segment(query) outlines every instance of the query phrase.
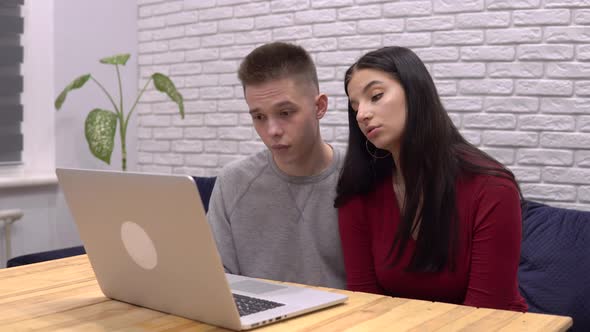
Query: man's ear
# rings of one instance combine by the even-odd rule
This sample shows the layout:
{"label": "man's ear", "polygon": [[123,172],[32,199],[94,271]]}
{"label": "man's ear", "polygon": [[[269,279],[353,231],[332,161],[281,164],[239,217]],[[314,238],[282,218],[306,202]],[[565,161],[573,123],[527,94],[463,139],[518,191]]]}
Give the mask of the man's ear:
{"label": "man's ear", "polygon": [[328,106],[328,98],[326,94],[322,93],[320,93],[316,98],[315,102],[316,106],[316,118],[319,119],[323,118],[327,110]]}

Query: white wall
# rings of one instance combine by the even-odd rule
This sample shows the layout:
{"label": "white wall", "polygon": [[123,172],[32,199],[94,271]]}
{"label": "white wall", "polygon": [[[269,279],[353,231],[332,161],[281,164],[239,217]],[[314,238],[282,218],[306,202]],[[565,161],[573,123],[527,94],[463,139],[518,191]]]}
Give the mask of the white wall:
{"label": "white wall", "polygon": [[[132,1],[105,0],[55,0],[55,38],[54,45],[55,97],[59,94],[63,88],[78,76],[89,73],[105,87],[118,105],[119,95],[115,66],[100,64],[99,59],[116,54],[130,53],[131,57],[125,66],[120,67],[123,90],[124,109],[128,110],[134,102],[137,90],[137,5]],[[115,111],[104,93],[94,82],[88,81],[83,88],[70,92],[66,101],[60,110],[55,113],[56,151],[56,167],[63,167],[121,170],[120,138],[118,128],[115,138],[115,147],[111,159],[111,165],[106,164],[93,156],[89,150],[84,134],[84,122],[88,113],[93,109],[98,108]],[[131,118],[127,134],[127,170],[136,171],[137,150],[136,122]],[[60,190],[57,200],[57,219],[61,221],[69,220],[69,225],[74,225],[70,212]],[[76,232],[76,240],[80,241]]]}
{"label": "white wall", "polygon": [[[25,1],[25,33],[23,37],[25,56],[23,67],[25,90],[22,97],[25,117],[22,127],[25,135],[24,171],[12,176],[7,172],[0,172],[0,208],[21,208],[25,214],[23,219],[14,224],[12,231],[12,256],[66,247],[81,244],[78,234],[60,189],[55,183],[54,167],[65,167],[111,169],[120,169],[120,154],[118,136],[111,166],[98,161],[89,153],[83,130],[86,113],[96,107],[111,109],[107,100],[99,89],[90,82],[83,88],[71,93],[60,111],[56,113],[52,102],[63,88],[77,76],[90,72],[118,99],[114,67],[100,64],[98,59],[118,53],[131,53],[132,57],[121,71],[124,88],[124,101],[128,108],[133,102],[137,88],[137,4],[132,1],[102,0],[46,0],[42,1]],[[130,125],[128,137],[128,170],[136,170],[136,126],[133,120]]]}
{"label": "white wall", "polygon": [[[62,244],[66,246],[78,243],[77,236],[69,220],[56,219],[57,211],[58,190],[53,172],[55,164],[54,114],[51,106],[54,93],[53,42],[54,1],[33,2],[28,1],[21,9],[25,23],[21,43],[24,47],[24,61],[21,68],[24,78],[24,90],[21,98],[24,108],[24,118],[21,126],[24,138],[23,165],[2,168],[0,178],[0,209],[21,209],[25,216],[12,227],[12,256],[55,248]],[[2,260],[0,266],[3,266],[7,255],[4,251],[4,236],[2,236]]]}
{"label": "white wall", "polygon": [[[55,97],[68,84],[78,76],[89,73],[103,85],[118,105],[119,96],[115,66],[98,63],[100,58],[122,53],[130,53],[131,57],[125,66],[119,67],[122,77],[124,101],[124,108],[128,110],[134,102],[137,91],[137,5],[132,1],[104,0],[99,1],[91,0],[55,0]],[[82,89],[71,91],[64,105],[56,114],[56,163],[58,167],[80,167],[102,169],[121,169],[121,156],[118,129],[115,139],[115,150],[112,156],[110,166],[94,157],[90,152],[84,136],[84,122],[88,113],[95,108],[100,108],[115,111],[104,93],[94,82],[88,81]],[[128,170],[134,170],[136,163],[136,123],[132,117],[128,131]]]}
{"label": "white wall", "polygon": [[294,42],[304,46],[315,58],[323,91],[330,96],[330,110],[322,122],[323,137],[336,144],[345,144],[347,137],[346,99],[342,84],[344,71],[363,53],[383,46],[398,45],[412,48],[428,65],[449,113],[466,138],[510,167],[521,184],[525,197],[555,205],[590,210],[590,36],[590,3],[582,0],[480,0],[458,1],[434,0],[423,1],[351,0],[215,0],[187,0],[181,1],[139,0],[139,66],[142,79],[156,70],[168,73],[181,89],[186,101],[187,119],[179,121],[172,106],[155,93],[142,106],[139,127],[139,168],[143,170],[204,175],[214,175],[229,161],[249,154],[263,147],[253,130],[236,73],[240,59],[261,43],[279,40]]}

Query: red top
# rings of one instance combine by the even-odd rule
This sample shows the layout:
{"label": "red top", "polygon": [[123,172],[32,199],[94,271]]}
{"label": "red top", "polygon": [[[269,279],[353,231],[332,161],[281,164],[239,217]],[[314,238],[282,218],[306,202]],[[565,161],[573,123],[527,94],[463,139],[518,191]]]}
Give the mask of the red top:
{"label": "red top", "polygon": [[365,196],[356,196],[339,208],[339,224],[347,277],[347,286],[349,290],[383,294],[392,296],[453,303],[472,306],[521,311],[527,311],[527,304],[518,291],[517,271],[519,263],[522,227],[520,201],[515,185],[508,180],[493,176],[477,175],[457,180],[456,193],[459,217],[459,239],[455,271],[451,272],[448,268],[436,273],[405,272],[416,246],[415,239],[408,240],[405,250],[396,264],[392,265],[397,249],[389,260],[386,258],[394,239],[400,219],[400,212],[390,177],[379,184],[375,191]]}

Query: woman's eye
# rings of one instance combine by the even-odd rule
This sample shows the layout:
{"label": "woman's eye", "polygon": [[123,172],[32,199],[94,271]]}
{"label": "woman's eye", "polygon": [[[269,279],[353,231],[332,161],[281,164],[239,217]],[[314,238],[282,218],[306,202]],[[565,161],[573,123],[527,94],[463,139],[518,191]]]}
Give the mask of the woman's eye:
{"label": "woman's eye", "polygon": [[288,111],[281,111],[280,114],[281,116],[285,117],[290,115],[290,112]]}
{"label": "woman's eye", "polygon": [[380,93],[376,94],[371,97],[371,101],[374,102],[378,101],[383,95],[383,93]]}

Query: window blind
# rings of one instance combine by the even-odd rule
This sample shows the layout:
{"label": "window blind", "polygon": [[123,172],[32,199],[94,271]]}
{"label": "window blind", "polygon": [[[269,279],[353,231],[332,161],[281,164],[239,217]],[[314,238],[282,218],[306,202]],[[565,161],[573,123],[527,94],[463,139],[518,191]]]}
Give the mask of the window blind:
{"label": "window blind", "polygon": [[22,158],[23,140],[23,136],[21,130],[21,123],[23,119],[23,109],[21,101],[21,94],[23,90],[23,79],[21,73],[20,67],[23,60],[23,48],[21,45],[21,35],[23,32],[23,19],[21,13],[21,6],[24,0],[2,0],[0,3],[0,165],[5,164],[20,163]]}

